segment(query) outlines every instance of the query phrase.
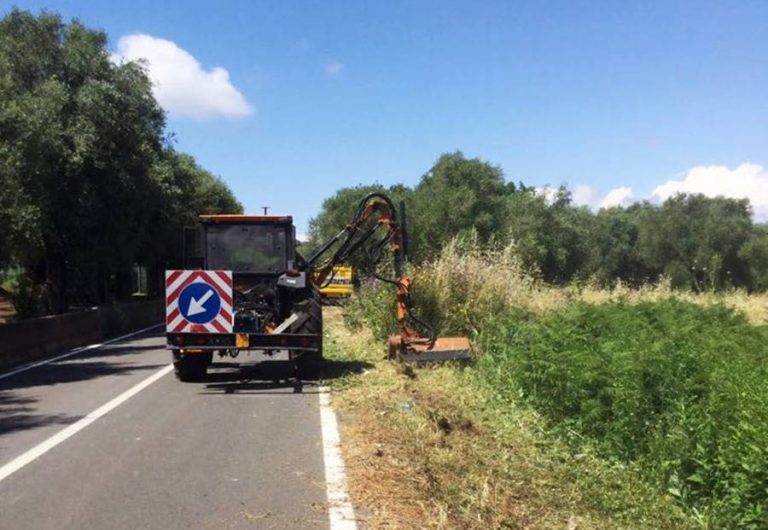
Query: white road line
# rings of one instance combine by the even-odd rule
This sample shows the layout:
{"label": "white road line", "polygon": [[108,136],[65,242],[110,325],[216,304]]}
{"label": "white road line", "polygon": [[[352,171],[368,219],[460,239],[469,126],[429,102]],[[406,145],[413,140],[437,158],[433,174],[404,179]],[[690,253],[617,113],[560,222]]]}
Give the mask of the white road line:
{"label": "white road line", "polygon": [[340,438],[336,416],[330,405],[330,395],[328,387],[321,387],[319,394],[320,414],[327,496],[330,530],[356,530],[357,526],[353,508],[346,489],[346,478],[344,465],[340,450]]}
{"label": "white road line", "polygon": [[76,355],[85,351],[97,349],[109,344],[137,335],[164,325],[164,323],[150,326],[104,342],[76,348],[64,354],[58,356],[27,364],[4,373],[0,373],[0,380],[28,370],[37,367]]}
{"label": "white road line", "polygon": [[174,366],[171,364],[161,369],[131,388],[100,407],[75,423],[65,428],[8,463],[0,467],[0,482],[72,436],[132,397],[136,394],[172,371]]}

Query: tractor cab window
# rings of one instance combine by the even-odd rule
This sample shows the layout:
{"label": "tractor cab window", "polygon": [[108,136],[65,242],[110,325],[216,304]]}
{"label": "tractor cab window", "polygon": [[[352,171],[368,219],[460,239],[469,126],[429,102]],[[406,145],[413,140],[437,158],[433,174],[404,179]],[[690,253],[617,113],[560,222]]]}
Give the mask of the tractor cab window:
{"label": "tractor cab window", "polygon": [[209,226],[207,230],[207,253],[208,269],[229,270],[239,272],[280,272],[286,269],[288,259],[285,227],[270,225],[230,225],[223,224]]}

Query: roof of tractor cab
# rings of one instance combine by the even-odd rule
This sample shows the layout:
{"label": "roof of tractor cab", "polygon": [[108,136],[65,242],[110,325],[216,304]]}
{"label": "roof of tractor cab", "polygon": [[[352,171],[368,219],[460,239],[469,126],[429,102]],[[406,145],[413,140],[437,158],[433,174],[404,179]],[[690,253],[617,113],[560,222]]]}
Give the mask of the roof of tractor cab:
{"label": "roof of tractor cab", "polygon": [[207,223],[219,223],[240,224],[244,223],[265,224],[281,224],[292,223],[292,216],[248,215],[250,214],[214,214],[208,215],[204,214],[199,216],[202,222]]}

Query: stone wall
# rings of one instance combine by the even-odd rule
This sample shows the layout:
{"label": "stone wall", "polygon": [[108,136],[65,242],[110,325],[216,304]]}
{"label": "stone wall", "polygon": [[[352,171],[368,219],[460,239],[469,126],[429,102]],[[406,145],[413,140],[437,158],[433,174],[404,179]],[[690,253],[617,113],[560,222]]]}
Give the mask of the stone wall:
{"label": "stone wall", "polygon": [[163,322],[164,316],[164,300],[154,300],[152,301],[129,302],[69,313],[0,324],[0,370],[8,367],[33,361],[65,352],[70,349],[95,343]]}

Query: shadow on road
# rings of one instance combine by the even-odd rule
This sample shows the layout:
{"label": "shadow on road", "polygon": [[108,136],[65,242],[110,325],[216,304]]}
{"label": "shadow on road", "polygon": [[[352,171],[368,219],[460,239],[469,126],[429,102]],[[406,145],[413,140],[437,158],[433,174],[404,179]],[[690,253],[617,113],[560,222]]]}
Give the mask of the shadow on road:
{"label": "shadow on road", "polygon": [[167,365],[166,363],[158,364],[147,364],[104,362],[84,362],[71,360],[67,362],[53,363],[14,376],[0,381],[0,437],[14,431],[38,428],[51,424],[65,425],[73,423],[82,417],[63,414],[37,414],[35,404],[39,399],[20,395],[26,389],[37,387],[79,382],[114,375],[157,370]]}
{"label": "shadow on road", "polygon": [[35,428],[52,424],[59,424],[61,425],[73,423],[81,418],[81,416],[70,416],[63,414],[54,414],[50,415],[40,414],[35,414],[35,409],[33,405],[38,399],[18,397],[11,392],[7,391],[0,391],[0,437],[10,432]]}
{"label": "shadow on road", "polygon": [[[156,344],[133,344],[120,342],[103,346],[97,349],[83,351],[70,357],[45,364],[0,380],[0,437],[15,431],[29,430],[54,424],[59,425],[66,425],[74,423],[83,417],[64,413],[43,413],[39,410],[37,394],[47,392],[39,388],[89,381],[117,375],[127,375],[157,370],[167,365],[167,362],[148,363],[143,360],[130,361],[127,355],[156,350],[163,356],[162,361],[166,361],[168,355]],[[154,331],[139,335],[144,338],[160,337],[161,333]],[[74,384],[72,392],[77,392],[78,387]]]}
{"label": "shadow on road", "polygon": [[122,363],[96,361],[84,362],[69,360],[68,362],[52,363],[24,373],[19,374],[4,380],[0,381],[0,391],[41,386],[47,386],[89,380],[111,375],[126,374],[142,371],[158,370],[168,363],[152,364]]}
{"label": "shadow on road", "polygon": [[213,363],[205,380],[201,394],[278,394],[283,395],[317,393],[322,382],[339,378],[347,374],[360,373],[374,365],[360,361],[335,361],[327,360],[313,370],[297,374],[290,362],[283,360],[267,360],[254,365],[238,365],[230,363]]}

